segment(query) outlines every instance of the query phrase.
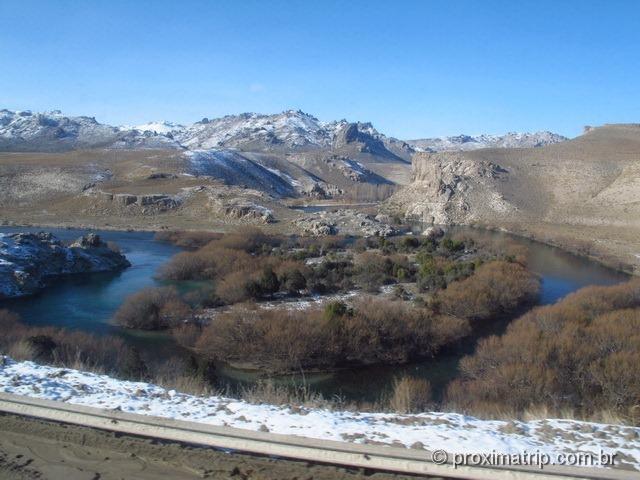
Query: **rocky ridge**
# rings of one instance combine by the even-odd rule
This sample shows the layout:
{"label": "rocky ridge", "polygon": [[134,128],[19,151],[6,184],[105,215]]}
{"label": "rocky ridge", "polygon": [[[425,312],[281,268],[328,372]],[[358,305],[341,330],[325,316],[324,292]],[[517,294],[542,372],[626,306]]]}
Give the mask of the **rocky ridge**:
{"label": "rocky ridge", "polygon": [[510,132],[503,135],[489,135],[485,134],[473,136],[464,134],[455,136],[409,140],[406,141],[410,145],[417,151],[435,152],[446,151],[467,151],[488,148],[535,148],[562,142],[568,140],[568,138],[552,132],[546,131],[540,131],[533,133],[526,133]]}

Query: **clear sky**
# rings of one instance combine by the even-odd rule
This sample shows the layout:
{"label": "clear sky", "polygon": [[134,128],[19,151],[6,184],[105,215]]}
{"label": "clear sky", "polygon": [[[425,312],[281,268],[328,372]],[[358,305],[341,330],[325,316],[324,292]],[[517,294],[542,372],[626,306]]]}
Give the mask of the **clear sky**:
{"label": "clear sky", "polygon": [[583,125],[611,122],[640,122],[640,1],[485,0],[471,1],[293,1],[201,1],[64,1],[0,0],[0,108],[42,110],[60,109],[69,115],[86,114],[110,124],[134,124],[165,119],[188,123],[207,117],[250,111],[273,113],[288,109],[301,109],[323,120],[341,119],[371,121],[380,131],[400,138],[549,129],[572,137],[580,133]]}

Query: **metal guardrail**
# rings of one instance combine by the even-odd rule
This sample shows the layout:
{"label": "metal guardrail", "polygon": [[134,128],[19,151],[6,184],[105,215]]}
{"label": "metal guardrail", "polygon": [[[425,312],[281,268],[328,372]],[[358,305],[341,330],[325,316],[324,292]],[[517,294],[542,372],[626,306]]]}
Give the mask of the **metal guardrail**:
{"label": "metal guardrail", "polygon": [[246,430],[236,428],[213,426],[200,423],[121,412],[3,393],[0,393],[0,411],[15,414],[141,436],[200,445],[249,453],[344,466],[359,467],[390,472],[472,480],[549,480],[562,478],[600,480],[638,480],[640,474],[636,472],[598,468],[547,466],[542,470],[536,467],[504,467],[454,466],[449,463],[439,465],[431,461],[431,452],[378,445],[365,445]]}

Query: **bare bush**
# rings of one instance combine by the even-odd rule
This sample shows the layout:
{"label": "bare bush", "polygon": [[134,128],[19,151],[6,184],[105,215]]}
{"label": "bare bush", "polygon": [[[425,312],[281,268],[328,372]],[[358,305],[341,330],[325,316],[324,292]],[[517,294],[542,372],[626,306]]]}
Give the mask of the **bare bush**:
{"label": "bare bush", "polygon": [[500,261],[492,261],[479,266],[473,275],[464,280],[453,283],[439,293],[437,298],[440,304],[440,309],[444,313],[459,317],[478,320],[509,312],[523,305],[533,303],[537,298],[539,292],[540,280],[519,263]]}
{"label": "bare bush", "polygon": [[121,338],[107,335],[99,338],[83,332],[51,327],[36,327],[28,326],[20,322],[19,317],[5,310],[0,310],[0,330],[3,334],[0,338],[0,351],[18,360],[32,360],[66,367],[112,374],[118,376],[130,378],[140,378],[145,372],[145,364],[137,357],[137,365],[132,362],[135,353]]}
{"label": "bare bush", "polygon": [[250,310],[241,306],[235,307],[219,316],[204,329],[196,345],[198,351],[208,357],[237,364],[249,364],[273,371],[293,371],[303,368],[331,368],[345,364],[401,363],[435,354],[444,344],[452,344],[467,334],[469,330],[468,323],[462,319],[435,315],[424,309],[414,309],[402,302],[391,302],[367,298],[353,308],[339,308],[340,304],[335,304],[326,311],[315,309],[302,312],[293,310],[258,309]]}
{"label": "bare bush", "polygon": [[640,397],[640,374],[636,366],[640,363],[640,281],[635,280],[626,284],[609,287],[586,287],[554,305],[536,308],[512,323],[502,337],[491,337],[480,342],[474,355],[464,358],[460,365],[463,378],[448,387],[447,398],[454,406],[486,412],[507,408],[522,411],[533,405],[546,407],[555,411],[571,407],[584,416],[600,411],[609,411],[632,419]]}
{"label": "bare bush", "polygon": [[153,330],[164,329],[179,325],[190,319],[191,313],[190,307],[181,300],[176,290],[170,287],[163,287],[159,288],[147,288],[128,297],[117,311],[114,317],[116,323],[126,328]]}
{"label": "bare bush", "polygon": [[160,231],[155,234],[154,239],[160,241],[171,243],[177,246],[191,250],[194,250],[203,246],[215,240],[219,240],[223,235],[220,233],[201,231]]}

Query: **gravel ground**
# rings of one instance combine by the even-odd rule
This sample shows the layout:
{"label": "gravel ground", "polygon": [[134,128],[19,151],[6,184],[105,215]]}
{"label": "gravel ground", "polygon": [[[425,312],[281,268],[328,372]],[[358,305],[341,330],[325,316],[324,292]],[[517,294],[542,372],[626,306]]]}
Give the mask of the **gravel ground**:
{"label": "gravel ground", "polygon": [[136,479],[140,480],[166,478],[174,480],[203,478],[216,479],[261,480],[346,480],[366,478],[372,480],[402,480],[414,477],[367,471],[363,469],[350,469],[324,465],[219,451],[214,449],[156,440],[7,414],[0,414],[0,479],[52,479],[77,480]]}

